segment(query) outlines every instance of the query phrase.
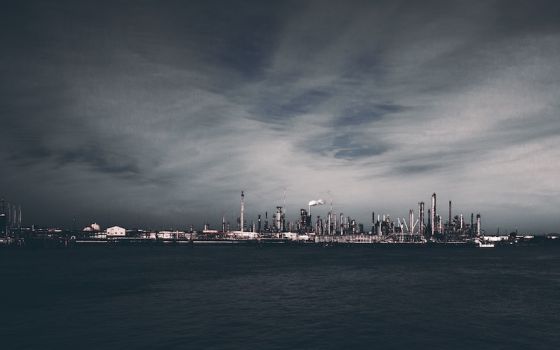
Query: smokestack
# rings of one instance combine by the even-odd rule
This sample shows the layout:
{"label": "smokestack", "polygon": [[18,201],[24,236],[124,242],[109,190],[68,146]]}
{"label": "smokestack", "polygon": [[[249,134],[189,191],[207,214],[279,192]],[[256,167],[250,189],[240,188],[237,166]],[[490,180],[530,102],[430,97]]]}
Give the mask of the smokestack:
{"label": "smokestack", "polygon": [[325,204],[324,200],[320,199],[316,200],[313,200],[309,201],[308,206],[308,214],[310,217],[310,221],[311,219],[311,207]]}
{"label": "smokestack", "polygon": [[0,199],[0,220],[1,218],[0,225],[0,233],[5,233],[7,237],[7,219],[8,221],[6,214],[6,204],[4,199]]}
{"label": "smokestack", "polygon": [[464,220],[462,212],[460,215],[460,229],[463,230],[464,226]]}
{"label": "smokestack", "polygon": [[425,204],[424,202],[420,202],[419,205],[419,213],[420,217],[419,224],[419,232],[420,234],[424,234],[425,233],[425,229],[424,208]]}
{"label": "smokestack", "polygon": [[16,227],[17,216],[16,205],[14,204],[12,204],[11,208],[11,212],[12,216],[10,219],[10,228],[12,228]]}
{"label": "smokestack", "polygon": [[431,235],[434,236],[436,228],[436,193],[433,193],[431,200],[431,211],[430,215],[431,227]]}
{"label": "smokestack", "polygon": [[452,202],[450,199],[449,204],[449,216],[448,221],[449,227],[451,227],[452,221]]}
{"label": "smokestack", "polygon": [[241,191],[241,200],[240,217],[240,229],[242,233],[244,230],[244,191]]}
{"label": "smokestack", "polygon": [[269,230],[268,217],[268,213],[269,212],[265,211],[265,217],[264,230],[267,231]]}
{"label": "smokestack", "polygon": [[283,219],[283,211],[282,213],[283,208],[281,206],[277,206],[277,208],[275,216],[275,224],[277,232],[283,232],[285,228],[284,222]]}
{"label": "smokestack", "polygon": [[428,224],[430,227],[430,234],[431,232],[431,226],[434,224],[431,222],[432,218],[431,213],[431,209],[428,209]]}
{"label": "smokestack", "polygon": [[7,225],[6,225],[8,230],[12,228],[12,205],[9,203],[7,203],[7,210],[6,215]]}
{"label": "smokestack", "polygon": [[409,212],[409,231],[412,235],[414,230],[413,224],[414,226],[414,213],[412,209],[410,209]]}
{"label": "smokestack", "polygon": [[481,215],[479,214],[477,214],[477,229],[476,227],[477,236],[480,236],[481,234]]}
{"label": "smokestack", "polygon": [[18,226],[17,224],[19,230],[20,228],[21,230],[22,224],[22,209],[20,204],[18,207],[18,216],[17,220]]}
{"label": "smokestack", "polygon": [[15,204],[13,204],[12,207],[12,217],[11,224],[12,228],[18,227],[17,226],[17,208]]}

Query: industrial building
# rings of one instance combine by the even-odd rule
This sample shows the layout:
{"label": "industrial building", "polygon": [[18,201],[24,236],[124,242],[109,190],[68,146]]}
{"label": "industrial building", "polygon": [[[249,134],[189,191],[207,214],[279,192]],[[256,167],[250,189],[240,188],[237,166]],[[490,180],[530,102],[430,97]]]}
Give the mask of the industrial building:
{"label": "industrial building", "polygon": [[[332,200],[326,215],[312,214],[313,208],[326,204],[322,199],[312,200],[307,203],[307,208],[301,208],[294,220],[288,222],[285,204],[276,206],[272,218],[272,224],[269,224],[268,210],[264,212],[264,224],[262,214],[256,214],[255,219],[248,218],[245,209],[246,191],[241,191],[237,230],[231,230],[226,216],[221,217],[221,230],[212,229],[208,223],[204,223],[204,229],[197,233],[191,227],[188,234],[183,231],[151,231],[135,230],[128,232],[124,227],[112,226],[103,231],[98,223],[94,223],[86,227],[79,233],[72,233],[68,237],[77,235],[82,239],[109,240],[113,242],[138,240],[173,241],[200,239],[207,240],[284,240],[323,243],[341,242],[348,243],[356,242],[363,243],[450,243],[481,242],[485,241],[481,215],[472,213],[470,223],[465,222],[463,213],[453,215],[452,201],[450,199],[446,221],[438,211],[436,192],[432,194],[426,222],[425,201],[418,202],[417,211],[409,209],[405,218],[371,211],[371,226],[366,230],[365,225],[353,217],[334,210]],[[12,236],[17,237],[16,231],[21,230],[21,206],[10,204],[3,200],[0,203],[0,229],[4,237]],[[55,231],[46,231],[50,234]]]}
{"label": "industrial building", "polygon": [[122,237],[126,236],[126,229],[118,226],[114,226],[106,229],[106,233],[108,237]]}

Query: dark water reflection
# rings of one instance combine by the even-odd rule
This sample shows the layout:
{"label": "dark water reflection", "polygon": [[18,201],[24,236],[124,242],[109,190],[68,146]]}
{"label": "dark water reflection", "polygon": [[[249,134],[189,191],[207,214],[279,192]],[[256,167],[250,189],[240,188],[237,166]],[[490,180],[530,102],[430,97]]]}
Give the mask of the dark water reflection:
{"label": "dark water reflection", "polygon": [[560,343],[560,248],[518,247],[508,249],[371,247],[367,246],[322,248],[317,246],[270,246],[155,247],[84,247],[62,250],[0,250],[2,336],[0,345],[5,349],[30,348],[83,348],[254,349],[335,349],[346,348],[433,349],[437,348],[460,349],[557,349]]}

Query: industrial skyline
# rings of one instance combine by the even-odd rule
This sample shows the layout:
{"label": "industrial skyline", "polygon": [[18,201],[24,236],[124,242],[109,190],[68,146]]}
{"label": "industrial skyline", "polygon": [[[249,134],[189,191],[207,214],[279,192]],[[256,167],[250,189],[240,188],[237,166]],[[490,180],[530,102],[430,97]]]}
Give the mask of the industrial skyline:
{"label": "industrial skyline", "polygon": [[[256,220],[259,215],[276,215],[277,206],[293,219],[305,208],[325,217],[332,201],[336,213],[344,212],[368,226],[372,211],[407,217],[411,208],[419,215],[421,201],[426,221],[436,222],[435,211],[446,221],[445,204],[452,200],[457,214],[483,213],[485,230],[495,233],[497,229],[546,233],[559,231],[560,189],[557,178],[560,171],[560,3],[553,1],[498,1],[467,3],[463,1],[336,1],[191,1],[187,2],[117,1],[6,1],[0,14],[0,77],[0,196],[23,207],[23,223],[65,227],[97,221],[132,227],[182,227],[210,222],[219,228],[223,217],[237,219],[239,188],[247,194],[244,219]],[[321,198],[327,204],[310,207],[307,202]],[[438,193],[436,209],[429,194]]]}
{"label": "industrial skyline", "polygon": [[[506,234],[489,235],[482,229],[481,214],[476,214],[476,223],[472,212],[470,223],[465,222],[463,214],[453,216],[452,201],[449,201],[447,221],[436,209],[437,197],[433,192],[426,226],[424,214],[424,202],[418,202],[418,217],[415,221],[415,209],[409,209],[408,218],[394,217],[387,213],[379,214],[371,213],[371,228],[350,215],[335,211],[331,201],[325,216],[312,212],[311,208],[327,204],[323,199],[310,200],[305,208],[299,209],[299,217],[290,218],[284,206],[277,206],[269,221],[268,211],[257,215],[257,219],[251,220],[245,216],[245,191],[240,191],[239,214],[235,223],[223,216],[220,227],[212,228],[209,222],[205,222],[202,228],[191,224],[189,228],[172,228],[160,230],[146,227],[125,228],[117,225],[103,226],[96,222],[89,224],[84,228],[76,227],[74,222],[72,228],[63,228],[22,226],[22,208],[0,199],[0,243],[11,246],[72,246],[76,244],[103,243],[136,244],[193,244],[270,243],[275,244],[279,243],[356,244],[466,244],[481,247],[494,247],[494,242],[508,245],[534,241],[534,234],[519,234],[517,230]],[[551,242],[559,238],[557,234],[541,235]]]}
{"label": "industrial skyline", "polygon": [[[375,215],[375,211],[371,212],[371,226],[346,213],[340,208],[336,210],[331,199],[326,213],[310,209],[328,204],[324,199],[309,200],[306,208],[299,208],[299,215],[290,216],[285,205],[276,206],[276,212],[271,211],[270,220],[267,208],[262,208],[252,219],[245,216],[245,191],[241,191],[239,207],[239,216],[231,218],[221,216],[221,225],[215,225],[216,220],[207,220],[202,223],[196,221],[178,228],[164,223],[158,227],[167,233],[166,229],[176,232],[198,232],[204,234],[217,234],[226,235],[230,233],[240,234],[252,239],[258,238],[254,234],[262,235],[283,233],[303,235],[308,240],[307,234],[315,236],[360,235],[388,236],[398,234],[406,234],[409,240],[416,242],[431,240],[444,241],[463,241],[468,238],[479,237],[483,235],[480,212],[476,216],[476,224],[472,212],[470,223],[465,222],[463,213],[455,214],[452,209],[452,201],[449,201],[447,221],[436,211],[437,196],[434,192],[431,197],[431,207],[428,211],[427,225],[425,219],[424,202],[418,202],[417,209],[408,209],[408,218],[385,212]],[[31,223],[22,224],[22,206],[11,203],[2,198],[0,202],[0,237],[9,237],[16,238],[25,232],[59,232],[63,231],[72,234],[82,232],[97,233],[106,228],[107,230],[116,229],[124,234],[127,230],[120,226],[118,222],[110,222],[103,226],[96,222],[87,224],[83,231],[74,217],[71,227],[41,227]],[[159,231],[154,227],[145,227],[134,225],[128,229]],[[508,235],[507,229],[501,233]]]}

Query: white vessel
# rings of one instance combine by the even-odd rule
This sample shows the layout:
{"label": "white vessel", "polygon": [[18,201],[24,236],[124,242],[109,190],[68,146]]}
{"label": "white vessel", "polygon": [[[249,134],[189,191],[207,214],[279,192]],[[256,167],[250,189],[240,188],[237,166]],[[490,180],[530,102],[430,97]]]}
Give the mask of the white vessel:
{"label": "white vessel", "polygon": [[489,242],[484,240],[476,239],[475,240],[475,244],[480,248],[494,248],[495,246],[493,242]]}

